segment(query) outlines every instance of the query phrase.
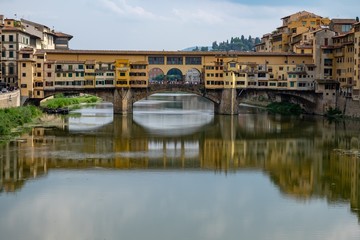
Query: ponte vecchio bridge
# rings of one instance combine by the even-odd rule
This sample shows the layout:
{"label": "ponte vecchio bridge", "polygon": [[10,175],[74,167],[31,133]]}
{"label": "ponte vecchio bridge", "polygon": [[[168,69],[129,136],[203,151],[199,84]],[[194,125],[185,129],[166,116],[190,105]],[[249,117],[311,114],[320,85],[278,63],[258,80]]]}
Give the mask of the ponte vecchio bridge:
{"label": "ponte vecchio bridge", "polygon": [[[133,103],[152,94],[160,92],[179,92],[194,93],[210,100],[215,104],[215,113],[224,114],[237,114],[239,104],[243,98],[265,98],[270,101],[294,101],[301,104],[311,112],[321,112],[323,101],[323,94],[316,86],[314,78],[315,74],[315,67],[312,63],[312,55],[303,54],[239,52],[205,52],[165,51],[99,51],[77,50],[42,50],[22,49],[19,54],[19,85],[23,97],[33,100],[40,100],[58,93],[86,93],[95,95],[114,103],[114,113],[131,113]],[[335,86],[325,88],[335,91]]]}

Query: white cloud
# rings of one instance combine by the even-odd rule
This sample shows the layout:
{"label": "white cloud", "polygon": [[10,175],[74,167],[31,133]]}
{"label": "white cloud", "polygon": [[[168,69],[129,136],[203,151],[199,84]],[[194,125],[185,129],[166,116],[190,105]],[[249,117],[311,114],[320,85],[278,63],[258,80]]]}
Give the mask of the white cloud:
{"label": "white cloud", "polygon": [[101,0],[105,7],[113,12],[122,16],[131,17],[138,17],[148,19],[156,19],[156,15],[151,12],[146,10],[142,7],[129,5],[126,0]]}

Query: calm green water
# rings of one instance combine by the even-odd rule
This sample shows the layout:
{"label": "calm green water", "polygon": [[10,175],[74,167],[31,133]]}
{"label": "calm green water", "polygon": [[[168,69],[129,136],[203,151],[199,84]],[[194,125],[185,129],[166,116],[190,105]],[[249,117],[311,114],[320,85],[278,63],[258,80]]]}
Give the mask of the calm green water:
{"label": "calm green water", "polygon": [[101,104],[93,108],[81,109],[68,118],[59,121],[57,128],[36,128],[15,141],[0,147],[0,240],[94,239],[98,240],[111,239],[182,239],[227,239],[291,240],[316,239],[360,239],[359,211],[360,197],[360,122],[352,121],[332,123],[322,118],[308,117],[280,117],[252,108],[244,107],[238,116],[214,116],[211,104],[193,95],[171,95],[161,94],[137,103],[132,116],[113,116],[111,104]]}

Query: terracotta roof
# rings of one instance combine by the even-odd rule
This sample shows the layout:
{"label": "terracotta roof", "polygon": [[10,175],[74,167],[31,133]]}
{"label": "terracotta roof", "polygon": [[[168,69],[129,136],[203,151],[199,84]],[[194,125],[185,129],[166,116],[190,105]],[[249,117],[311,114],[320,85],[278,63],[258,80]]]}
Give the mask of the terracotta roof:
{"label": "terracotta roof", "polygon": [[56,60],[50,60],[46,62],[49,62],[61,64],[85,64],[85,61],[76,61],[72,60],[68,61],[64,60],[58,61],[59,60],[54,61]]}
{"label": "terracotta roof", "polygon": [[357,22],[356,21],[355,19],[332,19],[331,22],[337,24],[347,24],[345,23],[349,24],[353,24]]}
{"label": "terracotta roof", "polygon": [[65,33],[59,32],[54,32],[52,33],[56,35],[54,36],[60,37],[72,39],[73,37],[74,36]]}
{"label": "terracotta roof", "polygon": [[[281,52],[282,53],[264,52],[252,52],[230,51],[229,52],[223,51],[212,51],[204,52],[198,51],[200,52],[194,51],[156,51],[134,50],[65,50],[57,49],[55,50],[45,49],[43,50],[36,50],[38,51],[50,54],[52,53],[57,54],[78,54],[101,55],[145,55],[150,56],[155,55],[153,56],[160,55],[171,55],[194,56],[216,56],[220,57],[239,56],[296,56],[300,54],[291,53],[287,53]],[[307,55],[305,54],[301,54],[302,57]],[[310,56],[312,56],[311,54],[307,54]]]}
{"label": "terracotta roof", "polygon": [[314,47],[311,45],[296,45],[297,48],[302,49],[311,49]]}

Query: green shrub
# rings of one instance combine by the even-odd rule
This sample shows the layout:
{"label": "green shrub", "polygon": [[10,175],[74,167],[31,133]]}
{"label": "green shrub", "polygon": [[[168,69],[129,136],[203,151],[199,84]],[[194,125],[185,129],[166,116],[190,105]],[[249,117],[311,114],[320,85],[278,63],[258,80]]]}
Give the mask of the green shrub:
{"label": "green shrub", "polygon": [[33,119],[38,117],[42,114],[40,110],[37,108],[33,106],[25,106],[27,107],[10,108],[4,109],[0,109],[0,135],[9,135],[11,132],[11,130],[17,127],[22,126],[27,123],[30,123]]}
{"label": "green shrub", "polygon": [[275,103],[270,103],[267,107],[268,111],[272,112],[273,113],[277,113],[285,115],[298,115],[304,112],[300,105],[286,102],[273,102]]}

